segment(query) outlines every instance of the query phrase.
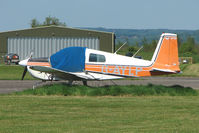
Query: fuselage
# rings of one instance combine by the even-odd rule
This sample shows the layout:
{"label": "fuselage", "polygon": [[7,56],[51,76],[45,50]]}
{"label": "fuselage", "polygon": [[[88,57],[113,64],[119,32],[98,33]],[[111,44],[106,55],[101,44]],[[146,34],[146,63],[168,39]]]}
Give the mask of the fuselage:
{"label": "fuselage", "polygon": [[[147,60],[139,59],[133,57],[129,57],[121,55],[94,50],[90,49],[86,49],[86,53],[85,70],[86,71],[98,73],[113,75],[118,76],[132,77],[145,76],[151,76],[151,73],[149,72],[153,63],[153,62]],[[96,58],[94,59],[92,61],[92,58]]]}
{"label": "fuselage", "polygon": [[[86,48],[85,57],[85,70],[82,72],[75,72],[82,76],[87,77],[87,79],[96,79],[100,80],[113,79],[117,79],[127,77],[133,77],[148,76],[161,74],[164,72],[151,72],[152,68],[153,62],[148,60],[138,59],[133,57],[129,57],[121,55],[105,52]],[[45,80],[49,80],[52,76],[50,73],[42,72],[34,70],[31,69],[31,66],[39,66],[52,67],[51,63],[49,58],[32,58],[34,59],[29,59],[27,63],[28,67],[28,70],[33,77]],[[58,77],[54,77],[54,80],[59,79]]]}

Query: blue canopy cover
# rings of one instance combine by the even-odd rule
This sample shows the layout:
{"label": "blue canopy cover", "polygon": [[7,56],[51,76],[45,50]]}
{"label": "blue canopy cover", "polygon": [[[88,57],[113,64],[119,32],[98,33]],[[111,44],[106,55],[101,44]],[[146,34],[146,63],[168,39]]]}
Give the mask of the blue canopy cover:
{"label": "blue canopy cover", "polygon": [[56,54],[51,55],[50,60],[52,68],[53,68],[68,72],[82,72],[85,68],[85,55],[86,47],[67,47],[69,48],[65,48],[55,53]]}

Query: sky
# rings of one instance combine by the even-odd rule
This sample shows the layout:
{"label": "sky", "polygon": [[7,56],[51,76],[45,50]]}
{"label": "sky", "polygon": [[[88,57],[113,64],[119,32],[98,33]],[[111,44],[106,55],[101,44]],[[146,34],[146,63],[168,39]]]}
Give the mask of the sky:
{"label": "sky", "polygon": [[46,19],[44,18],[49,16],[58,18],[61,22],[65,22],[68,27],[102,27],[106,28],[129,29],[174,29],[199,30],[199,0],[0,0],[0,32],[4,31],[24,29],[30,28],[31,19],[36,18],[40,22],[42,22]]}

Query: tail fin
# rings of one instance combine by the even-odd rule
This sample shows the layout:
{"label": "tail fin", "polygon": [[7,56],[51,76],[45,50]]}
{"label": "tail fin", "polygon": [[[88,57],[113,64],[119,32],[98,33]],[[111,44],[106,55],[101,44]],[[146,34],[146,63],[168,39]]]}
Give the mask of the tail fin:
{"label": "tail fin", "polygon": [[153,70],[158,71],[167,72],[176,73],[180,72],[178,56],[178,50],[177,35],[175,34],[167,33],[163,33],[161,36],[157,46],[154,54],[151,61],[153,62]]}

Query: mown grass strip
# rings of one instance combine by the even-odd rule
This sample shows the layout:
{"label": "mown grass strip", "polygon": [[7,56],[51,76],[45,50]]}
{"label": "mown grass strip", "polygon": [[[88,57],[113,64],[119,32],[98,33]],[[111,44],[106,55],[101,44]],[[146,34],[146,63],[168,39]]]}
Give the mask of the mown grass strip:
{"label": "mown grass strip", "polygon": [[[24,70],[24,67],[13,65],[4,65],[0,66],[0,80],[21,80],[22,75]],[[27,80],[32,80],[36,78],[34,78],[27,72],[27,73],[24,79]]]}
{"label": "mown grass strip", "polygon": [[47,132],[54,133],[60,132],[79,133],[128,133],[136,132],[157,133],[195,133],[199,132],[199,105],[198,107],[199,100],[199,96],[150,96],[120,97],[116,96],[114,97],[110,96],[102,97],[83,97],[67,96],[69,97],[61,96],[11,96],[8,95],[4,96],[0,96],[0,133],[43,133]]}
{"label": "mown grass strip", "polygon": [[21,92],[16,92],[12,94],[17,95],[54,95],[73,96],[121,96],[125,95],[136,96],[194,96],[198,95],[197,91],[189,87],[183,87],[178,85],[174,86],[168,86],[156,85],[148,84],[147,86],[139,85],[119,86],[111,86],[99,87],[79,86],[73,85],[75,86],[71,86],[64,84],[52,84],[54,85],[49,85],[43,86],[39,88],[26,90]]}

